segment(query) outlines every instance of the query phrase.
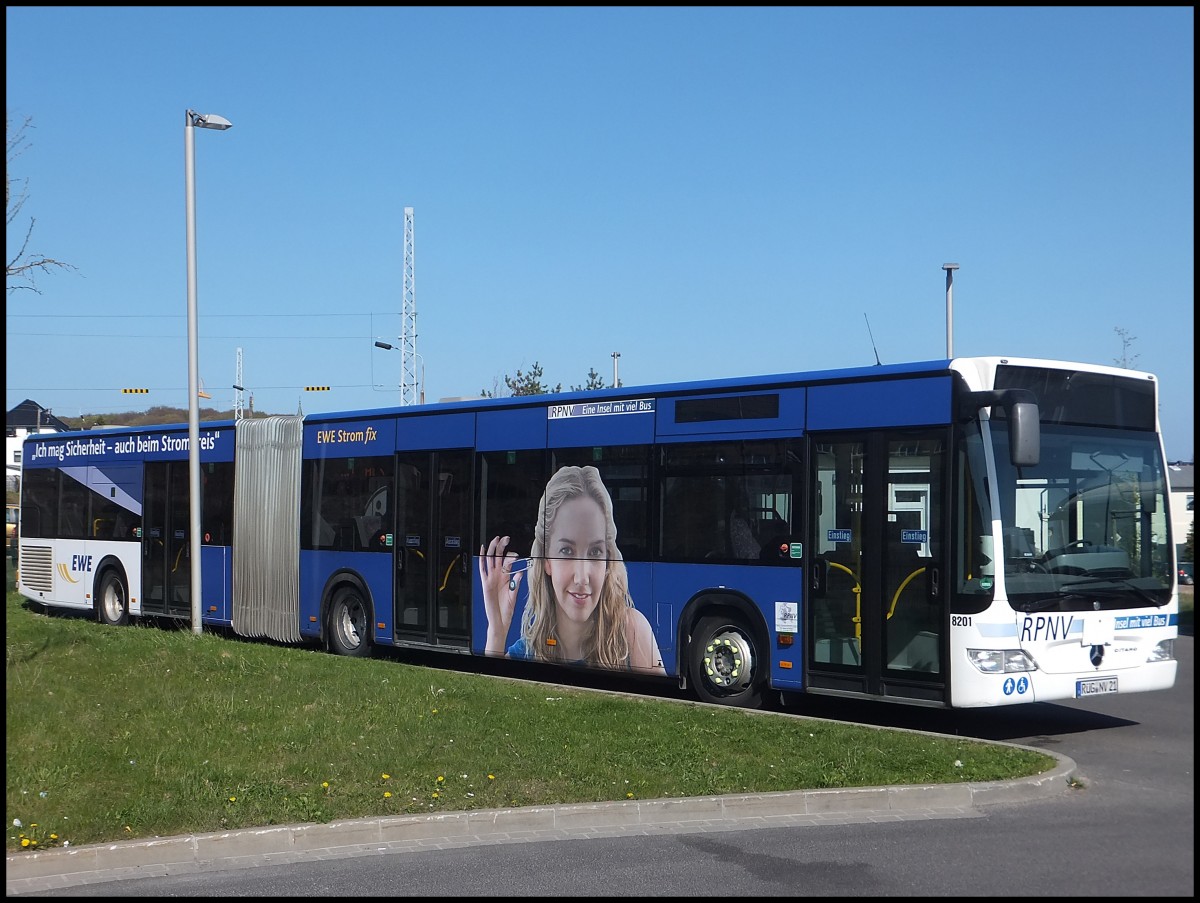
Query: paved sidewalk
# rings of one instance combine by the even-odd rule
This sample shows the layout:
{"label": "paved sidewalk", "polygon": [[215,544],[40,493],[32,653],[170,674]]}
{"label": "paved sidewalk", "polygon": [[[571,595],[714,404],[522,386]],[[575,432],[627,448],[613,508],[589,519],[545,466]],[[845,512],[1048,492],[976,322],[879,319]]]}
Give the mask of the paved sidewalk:
{"label": "paved sidewalk", "polygon": [[320,824],[302,824],[86,846],[7,855],[5,892],[9,896],[138,877],[193,873],[203,869],[228,869],[311,860],[480,845],[615,836],[741,830],[764,827],[817,827],[830,824],[980,816],[980,808],[992,804],[1029,802],[1068,792],[1076,770],[1073,759],[1040,749],[1057,759],[1058,766],[1040,775],[1016,781],[839,789],[468,811],[426,816],[370,818]]}

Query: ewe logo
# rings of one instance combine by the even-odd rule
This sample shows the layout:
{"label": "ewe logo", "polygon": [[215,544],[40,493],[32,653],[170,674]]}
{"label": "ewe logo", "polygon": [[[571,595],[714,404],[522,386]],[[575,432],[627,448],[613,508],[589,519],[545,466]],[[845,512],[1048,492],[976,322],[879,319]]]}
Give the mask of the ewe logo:
{"label": "ewe logo", "polygon": [[78,573],[90,573],[92,569],[92,555],[71,555],[71,562],[69,566],[65,563],[58,563],[57,568],[59,576],[68,582],[75,584],[81,582],[74,575]]}

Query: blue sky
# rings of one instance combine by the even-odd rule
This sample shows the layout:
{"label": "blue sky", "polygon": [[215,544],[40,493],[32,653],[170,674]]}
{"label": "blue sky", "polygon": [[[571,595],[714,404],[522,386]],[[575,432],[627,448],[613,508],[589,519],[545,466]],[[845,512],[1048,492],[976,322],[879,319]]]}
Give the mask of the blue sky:
{"label": "blue sky", "polygon": [[375,339],[398,343],[404,282],[404,207],[414,208],[414,289],[427,401],[503,388],[503,376],[541,364],[546,382],[581,386],[592,368],[611,382],[615,351],[624,385],[873,364],[897,362],[943,358],[948,348],[944,262],[954,262],[953,353],[1061,358],[1111,365],[1123,359],[1158,376],[1167,457],[1194,460],[1194,8],[102,8],[6,7],[7,119],[32,118],[28,145],[9,173],[29,185],[23,216],[6,230],[10,259],[33,216],[32,249],[77,267],[37,277],[39,290],[7,293],[6,406],[30,398],[64,416],[188,405],[184,129],[186,109],[226,116],[233,129],[196,132],[199,374],[216,407],[232,408],[238,348],[254,409],[277,414],[385,406],[399,401],[399,354],[374,348]]}

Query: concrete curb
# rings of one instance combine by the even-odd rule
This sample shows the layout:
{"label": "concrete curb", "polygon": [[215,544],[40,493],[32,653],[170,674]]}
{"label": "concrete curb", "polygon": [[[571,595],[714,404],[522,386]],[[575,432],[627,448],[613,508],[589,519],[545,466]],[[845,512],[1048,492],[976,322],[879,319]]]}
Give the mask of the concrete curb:
{"label": "concrete curb", "polygon": [[504,843],[602,833],[608,828],[641,834],[674,826],[684,831],[701,823],[705,829],[801,824],[844,823],[833,816],[894,817],[909,813],[923,817],[951,817],[989,805],[1027,802],[1054,797],[1072,788],[1077,765],[1068,757],[1038,749],[1057,760],[1057,766],[1042,774],[1013,781],[951,784],[909,785],[746,794],[451,812],[436,815],[369,818],[317,824],[298,824],[9,854],[5,857],[7,894],[99,881],[145,874],[147,865],[158,875],[234,860],[261,857],[411,846],[460,846],[470,842]]}

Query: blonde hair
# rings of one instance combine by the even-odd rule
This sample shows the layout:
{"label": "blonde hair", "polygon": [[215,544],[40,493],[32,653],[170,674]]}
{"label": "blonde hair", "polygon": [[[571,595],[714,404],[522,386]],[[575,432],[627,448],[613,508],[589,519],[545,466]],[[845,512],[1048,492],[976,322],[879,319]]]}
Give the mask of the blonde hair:
{"label": "blonde hair", "polygon": [[557,638],[557,604],[544,565],[548,540],[556,515],[565,502],[585,496],[596,502],[605,515],[606,568],[597,606],[590,619],[584,641],[584,660],[587,664],[615,669],[627,667],[631,651],[626,631],[626,618],[629,605],[627,574],[623,558],[616,544],[617,533],[611,499],[597,469],[592,466],[563,466],[549,480],[540,502],[528,573],[529,597],[522,618],[521,635],[525,639],[527,651],[537,661],[562,661],[561,645],[547,642]]}

